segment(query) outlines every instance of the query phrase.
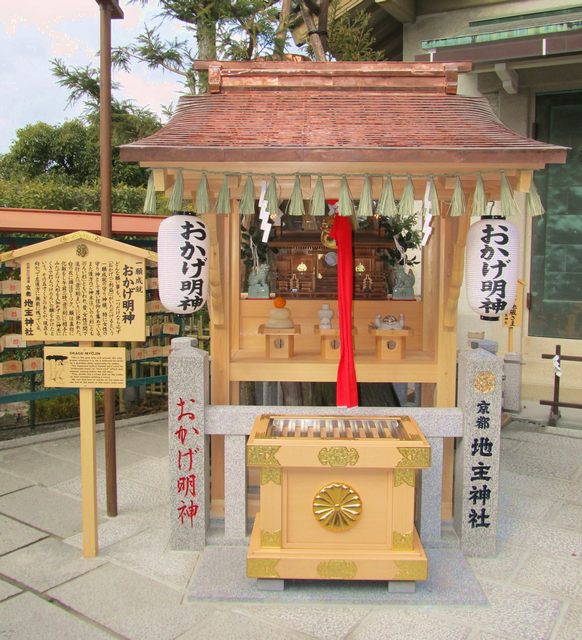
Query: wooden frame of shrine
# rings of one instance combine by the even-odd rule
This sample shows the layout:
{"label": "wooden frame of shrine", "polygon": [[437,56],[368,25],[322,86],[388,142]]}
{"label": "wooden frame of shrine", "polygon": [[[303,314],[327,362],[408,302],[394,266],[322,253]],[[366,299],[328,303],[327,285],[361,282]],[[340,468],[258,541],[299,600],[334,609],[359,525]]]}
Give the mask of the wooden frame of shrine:
{"label": "wooden frame of shrine", "polygon": [[[207,183],[211,208],[204,216],[211,233],[210,299],[212,404],[238,404],[241,381],[336,381],[337,361],[323,357],[318,334],[314,327],[322,300],[291,298],[287,302],[300,333],[295,337],[292,357],[281,359],[266,357],[265,337],[258,332],[273,305],[268,301],[241,297],[240,224],[239,208],[247,176],[253,177],[255,201],[259,196],[261,182],[275,176],[279,200],[289,200],[298,176],[305,199],[311,197],[318,175],[323,179],[326,199],[338,199],[344,177],[354,200],[359,199],[365,181],[369,181],[374,201],[380,198],[388,178],[392,181],[395,200],[399,201],[408,182],[412,181],[416,200],[423,200],[428,180],[437,190],[440,211],[430,219],[430,236],[422,252],[422,292],[416,300],[354,300],[355,365],[358,382],[419,382],[424,406],[450,407],[456,404],[457,301],[463,278],[465,241],[471,218],[473,194],[482,178],[486,201],[500,201],[501,184],[506,180],[512,191],[526,193],[532,188],[532,173],[549,163],[565,161],[566,149],[526,138],[508,129],[497,119],[486,98],[457,95],[457,74],[470,71],[471,63],[398,63],[228,62],[206,61],[197,63],[197,70],[208,70],[209,94],[182,97],[174,117],[157,134],[121,147],[121,158],[151,168],[156,190],[170,193],[179,172],[184,180],[184,193],[195,199],[203,175]],[[408,334],[405,355],[397,359],[383,359],[377,352],[377,337],[367,329],[376,314],[405,315]],[[452,441],[445,453],[443,513],[450,516],[452,506]],[[215,213],[215,204],[226,181],[230,198],[230,214]],[[464,215],[454,215],[451,202],[460,182],[465,202]],[[213,482],[213,498],[220,498],[221,486],[217,476]]]}

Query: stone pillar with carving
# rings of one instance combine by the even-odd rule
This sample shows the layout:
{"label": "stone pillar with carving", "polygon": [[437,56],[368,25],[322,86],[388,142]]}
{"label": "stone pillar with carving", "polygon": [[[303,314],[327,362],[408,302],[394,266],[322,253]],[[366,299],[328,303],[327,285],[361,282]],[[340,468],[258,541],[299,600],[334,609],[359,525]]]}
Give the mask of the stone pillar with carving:
{"label": "stone pillar with carving", "polygon": [[483,557],[495,555],[496,549],[499,485],[499,465],[501,440],[502,383],[503,363],[502,359],[482,349],[471,349],[459,353],[458,406],[463,410],[463,437],[458,440],[455,461],[455,528],[461,540],[461,549],[466,555]]}
{"label": "stone pillar with carving", "polygon": [[209,468],[209,455],[208,438],[205,434],[205,408],[208,401],[209,379],[208,353],[195,347],[196,340],[188,337],[172,339],[172,349],[168,361],[168,403],[170,491],[170,520],[171,524],[170,547],[175,550],[204,549],[210,513]]}

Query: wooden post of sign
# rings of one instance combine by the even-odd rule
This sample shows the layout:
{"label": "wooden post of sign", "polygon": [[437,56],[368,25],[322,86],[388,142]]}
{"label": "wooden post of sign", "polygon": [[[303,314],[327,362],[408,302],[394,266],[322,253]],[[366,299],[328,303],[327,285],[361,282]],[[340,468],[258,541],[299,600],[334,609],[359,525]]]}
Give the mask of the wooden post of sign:
{"label": "wooden post of sign", "polygon": [[[101,236],[112,238],[112,151],[111,60],[111,19],[122,19],[124,15],[116,0],[97,0],[100,7],[100,91],[99,114],[100,172]],[[106,474],[107,516],[113,517],[118,515],[117,496],[117,474],[115,420],[115,389],[104,389],[105,466]]]}
{"label": "wooden post of sign", "polygon": [[[98,552],[97,488],[96,483],[96,428],[95,405],[95,388],[80,388],[80,441],[81,475],[82,522],[83,544],[83,556],[87,558],[95,557]],[[92,342],[79,342],[79,347],[92,347]]]}

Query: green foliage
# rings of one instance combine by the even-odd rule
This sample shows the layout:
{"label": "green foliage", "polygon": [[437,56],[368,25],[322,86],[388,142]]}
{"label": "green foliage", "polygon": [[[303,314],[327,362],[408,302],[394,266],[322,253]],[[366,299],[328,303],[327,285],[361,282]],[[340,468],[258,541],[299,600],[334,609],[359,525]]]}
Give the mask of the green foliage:
{"label": "green foliage", "polygon": [[[57,58],[51,61],[52,71],[53,75],[57,78],[57,83],[70,91],[68,102],[69,105],[74,103],[81,99],[85,100],[88,107],[97,110],[99,105],[100,85],[99,74],[98,70],[89,66],[79,67],[67,67],[63,61]],[[112,83],[112,89],[118,88],[118,84]]]}
{"label": "green foliage", "polygon": [[[181,76],[186,93],[206,90],[206,73],[193,71],[193,62],[198,59],[214,59],[221,58],[246,60],[268,54],[273,47],[279,18],[278,2],[274,0],[158,0],[158,21],[175,20],[184,25],[186,32],[192,34],[196,42],[177,38],[163,40],[159,33],[159,24],[148,25],[135,41],[112,51],[113,65],[129,71],[133,62],[145,63],[149,68],[159,68]],[[146,5],[150,0],[129,0],[134,4]],[[90,83],[85,81],[85,88],[91,89]],[[83,85],[79,83],[76,88],[82,89]],[[86,91],[86,96],[90,97],[90,91]]]}
{"label": "green foliage", "polygon": [[248,271],[253,268],[253,256],[251,248],[251,239],[256,249],[259,263],[264,263],[268,262],[269,253],[277,253],[278,249],[269,247],[267,243],[263,243],[262,239],[263,233],[258,227],[252,226],[247,230],[241,224],[241,238],[240,257]]}
{"label": "green foliage", "polygon": [[49,422],[66,419],[79,418],[79,399],[77,394],[73,395],[65,395],[41,399],[36,402],[36,420],[40,422]]}
{"label": "green foliage", "polygon": [[[51,422],[69,419],[74,419],[79,417],[79,397],[77,393],[73,395],[64,395],[41,399],[36,402],[36,420],[39,422]],[[96,412],[98,415],[103,413],[103,391],[96,391]]]}
{"label": "green foliage", "polygon": [[[405,251],[416,249],[420,247],[422,239],[422,232],[417,228],[417,218],[415,214],[407,216],[398,216],[387,217],[381,216],[379,219],[380,228],[384,230],[385,234],[388,239],[392,239],[397,236],[398,242]],[[399,264],[405,264],[398,249],[395,247],[384,250],[381,257],[392,266]],[[411,266],[419,263],[418,259],[407,256],[406,263]]]}
{"label": "green foliage", "polygon": [[[78,185],[65,183],[58,179],[14,179],[10,180],[0,179],[0,207],[67,210],[94,211],[100,210],[100,190],[98,184],[92,183]],[[120,184],[113,187],[112,194],[112,205],[113,211],[121,213],[138,213],[142,211],[145,194],[145,188]]]}
{"label": "green foliage", "polygon": [[[0,157],[0,178],[9,179],[33,179],[44,177],[60,180],[67,184],[83,184],[87,182],[96,182],[99,178],[99,126],[98,113],[92,112],[87,114],[85,123],[80,119],[69,120],[59,125],[51,125],[41,122],[25,126],[17,131],[16,137],[7,153]],[[112,183],[139,186],[147,183],[147,171],[135,165],[119,161],[119,145],[150,135],[161,126],[159,119],[150,111],[126,105],[121,109],[112,113]]]}
{"label": "green foliage", "polygon": [[279,16],[279,10],[275,3],[262,0],[241,0],[233,3],[231,8],[232,18],[217,22],[217,42],[219,54],[226,59],[237,60],[248,60],[260,56],[269,55],[273,49]]}
{"label": "green foliage", "polygon": [[328,45],[330,54],[338,61],[378,61],[384,59],[384,53],[375,50],[375,40],[369,24],[369,15],[363,10],[346,13],[336,18],[337,9],[339,4],[336,0],[331,7]]}
{"label": "green foliage", "polygon": [[87,179],[95,179],[99,174],[98,147],[93,149],[94,143],[90,136],[88,128],[79,120],[72,120],[60,125],[54,126],[41,122],[27,125],[17,131],[17,136],[7,153],[0,158],[0,176],[4,178],[9,177],[27,179],[43,176],[63,179],[71,183],[79,183]]}

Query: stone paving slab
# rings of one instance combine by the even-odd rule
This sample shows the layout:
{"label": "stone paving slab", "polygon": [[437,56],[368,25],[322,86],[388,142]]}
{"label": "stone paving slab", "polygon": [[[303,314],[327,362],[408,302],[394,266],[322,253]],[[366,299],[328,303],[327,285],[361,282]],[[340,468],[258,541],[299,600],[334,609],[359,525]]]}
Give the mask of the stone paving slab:
{"label": "stone paving slab", "polygon": [[0,471],[0,496],[9,493],[11,493],[20,489],[25,488],[34,484],[33,482],[25,478],[24,478]]}
{"label": "stone paving slab", "polygon": [[45,538],[45,539],[1,557],[0,558],[0,573],[5,575],[37,591],[42,592],[87,572],[103,564],[106,560],[102,557],[86,559],[74,548],[54,538]]}
{"label": "stone paving slab", "polygon": [[519,421],[515,421],[503,428],[504,438],[526,442],[536,443],[541,448],[548,446],[552,448],[562,442],[567,442],[568,445],[579,450],[582,449],[582,431],[575,429],[556,427],[550,427],[542,425],[531,424],[525,424]]}
{"label": "stone paving slab", "polygon": [[529,496],[514,492],[508,487],[501,491],[500,499],[501,511],[516,517],[538,521],[547,519],[550,514],[556,507],[556,501],[548,498]]}
{"label": "stone paving slab", "polygon": [[476,574],[480,578],[484,577],[496,580],[501,580],[509,582],[516,573],[519,568],[526,560],[530,552],[526,549],[508,544],[507,542],[498,540],[497,545],[497,555],[494,557],[481,558],[473,557],[467,559]]}
{"label": "stone paving slab", "polygon": [[564,618],[559,627],[555,638],[561,640],[580,640],[582,625],[582,604],[571,604],[566,613]]}
{"label": "stone paving slab", "polygon": [[582,532],[582,504],[575,504],[567,503],[560,506],[553,521],[556,526],[573,529]]}
{"label": "stone paving slab", "polygon": [[179,637],[177,640],[224,640],[228,639],[237,640],[307,640],[313,638],[313,634],[306,635],[293,632],[278,625],[270,625],[259,620],[255,617],[251,618],[236,612],[225,610],[213,612],[197,626]]}
{"label": "stone paving slab", "polygon": [[0,638],[8,638],[16,640],[39,640],[39,638],[65,640],[104,640],[112,638],[112,635],[88,622],[32,594],[27,592],[0,603]]}
{"label": "stone paving slab", "polygon": [[424,604],[464,604],[469,603],[484,604],[486,599],[468,563],[458,549],[426,549],[429,565],[429,580],[417,583],[416,594],[388,594],[386,582],[362,581],[309,581],[287,580],[284,592],[269,592],[257,590],[256,580],[246,578],[246,559],[247,547],[232,546],[227,547],[206,547],[195,569],[187,594],[188,601],[195,602],[208,600],[285,602],[348,602],[356,604],[380,604],[401,603]]}
{"label": "stone paving slab", "polygon": [[500,488],[501,492],[507,490],[527,496],[545,498],[554,500],[569,501],[582,504],[582,484],[561,479],[544,478],[516,473],[504,468],[502,464],[500,483]]}
{"label": "stone paving slab", "polygon": [[0,451],[0,466],[3,470],[25,479],[48,487],[80,475],[80,463],[62,460],[57,460],[52,456],[47,455],[30,447],[22,447]]}
{"label": "stone paving slab", "polygon": [[558,622],[563,604],[560,600],[532,592],[517,586],[502,584],[481,578],[480,582],[488,598],[489,606],[484,607],[466,606],[459,614],[472,625],[476,625],[493,633],[516,640],[542,640],[549,639]]}
{"label": "stone paving slab", "polygon": [[568,598],[582,602],[582,562],[578,559],[548,557],[532,554],[519,570],[515,579],[516,583],[556,597]]}
{"label": "stone paving slab", "polygon": [[341,606],[321,605],[306,606],[301,604],[283,606],[260,604],[262,605],[248,605],[237,610],[261,620],[322,640],[340,640],[346,637],[359,624],[366,618],[372,610],[368,605],[352,606],[345,604]]}
{"label": "stone paving slab", "polygon": [[514,545],[556,556],[562,556],[582,558],[582,533],[563,528],[553,526],[544,522],[533,523],[529,521],[505,516],[500,519],[498,527],[498,540],[504,540]]}
{"label": "stone paving slab", "polygon": [[103,557],[147,577],[182,591],[187,586],[199,556],[195,551],[174,551],[168,548],[169,532],[166,521],[165,525],[150,528],[105,549],[103,553]]}
{"label": "stone paving slab", "polygon": [[[127,478],[120,474],[117,479],[118,512],[136,512],[150,509],[167,504],[168,496],[167,484],[164,488],[150,486]],[[81,481],[78,477],[54,486],[55,490],[76,498],[80,500],[81,492]],[[97,471],[97,497],[99,509],[106,511],[106,481],[104,472]]]}
{"label": "stone paving slab", "polygon": [[162,458],[168,455],[168,438],[145,432],[133,428],[128,430],[123,430],[117,433],[117,447],[120,449],[126,449],[135,453],[145,456]]}
{"label": "stone paving slab", "polygon": [[132,480],[158,488],[167,487],[169,480],[169,463],[167,458],[146,458],[132,465],[120,470],[119,475]]}
{"label": "stone paving slab", "polygon": [[44,487],[34,486],[11,494],[0,497],[0,512],[4,513],[33,526],[63,538],[81,531],[82,527],[81,501]]}
{"label": "stone paving slab", "polygon": [[496,634],[492,634],[488,631],[477,630],[470,636],[469,640],[513,640],[506,636],[501,636]]}
{"label": "stone paving slab", "polygon": [[132,640],[171,640],[198,625],[203,618],[210,613],[210,608],[180,607],[181,593],[142,576],[136,579],[136,574],[118,566],[107,564],[49,591],[48,594],[75,610]]}
{"label": "stone paving slab", "polygon": [[[45,454],[80,464],[80,442],[78,437],[71,437],[73,438],[62,439],[35,445],[35,450],[40,451]],[[143,460],[144,456],[126,449],[116,449],[116,461],[118,470],[137,463]],[[105,463],[104,440],[103,434],[97,434],[96,441],[96,464],[98,469],[105,470]]]}
{"label": "stone paving slab", "polygon": [[[121,513],[114,518],[106,518],[98,527],[98,538],[99,550],[102,551],[111,546],[121,541],[131,537],[152,526],[152,522],[147,522],[148,519],[144,513]],[[83,548],[83,538],[82,533],[78,533],[63,540],[63,542],[79,549]]]}
{"label": "stone paving slab", "polygon": [[570,442],[556,442],[552,447],[541,448],[539,443],[522,442],[518,449],[508,451],[504,448],[502,454],[505,469],[518,474],[534,476],[541,478],[556,478],[566,480],[570,480],[576,477],[580,470],[582,463],[582,447],[572,447]]}
{"label": "stone paving slab", "polygon": [[5,600],[10,597],[22,592],[22,590],[7,582],[3,580],[0,580],[0,602]]}
{"label": "stone paving slab", "polygon": [[391,640],[395,639],[418,640],[466,640],[471,632],[471,626],[467,618],[467,624],[447,619],[436,613],[414,610],[413,615],[408,608],[389,606],[379,611],[374,611],[350,636],[350,640]]}
{"label": "stone paving slab", "polygon": [[[551,436],[538,437],[535,441],[524,441],[518,452],[520,456],[528,456],[551,463],[557,466],[567,463],[582,464],[582,439],[570,438],[551,435]],[[548,438],[552,438],[551,446],[548,446]]]}
{"label": "stone paving slab", "polygon": [[[128,446],[117,450],[130,464],[120,466],[120,499],[131,505],[116,518],[101,518],[99,565],[49,590],[74,610],[68,611],[0,579],[0,638],[83,639],[114,637],[196,640],[294,640],[320,638],[327,640],[457,640],[581,640],[582,621],[582,555],[582,484],[575,478],[538,477],[542,467],[521,466],[518,473],[507,468],[522,463],[524,450],[545,465],[557,464],[562,457],[574,466],[582,450],[582,440],[536,431],[504,429],[502,450],[501,521],[498,557],[486,559],[473,558],[460,569],[457,555],[442,561],[444,586],[432,574],[423,596],[420,584],[416,594],[388,594],[383,583],[367,602],[358,603],[350,589],[369,586],[356,583],[314,583],[315,589],[300,581],[282,593],[262,594],[260,599],[241,600],[237,594],[249,587],[244,576],[245,547],[239,547],[242,570],[227,572],[220,556],[232,552],[214,542],[215,556],[205,569],[212,579],[198,589],[227,589],[226,597],[205,593],[192,604],[180,600],[193,590],[196,571],[188,589],[182,589],[188,569],[169,558],[164,542],[168,525],[167,484],[163,477],[166,419],[155,418],[144,425],[138,418],[126,428]],[[64,487],[70,491],[74,483],[67,479],[51,489],[20,486],[29,483],[26,465],[15,474],[0,470],[0,529],[0,574],[5,566],[30,582],[42,579],[42,562],[56,563],[45,569],[59,578],[78,563],[86,567],[79,550],[82,542],[80,501],[58,492]],[[468,576],[477,584],[480,596],[465,606],[437,600],[440,594],[451,595]],[[78,528],[63,544],[17,519],[51,532],[37,521],[51,524],[51,516]],[[69,436],[53,458],[75,463],[78,455],[78,439]],[[459,553],[456,549],[428,549],[430,571],[434,574],[434,552]],[[71,549],[53,559],[45,557],[53,544]],[[320,594],[331,587],[342,596],[337,602]],[[1,551],[8,531],[16,547]],[[196,557],[193,552],[168,552],[188,558]],[[91,623],[91,619],[111,629],[111,634]],[[1,452],[23,450],[13,443]],[[131,447],[131,431],[137,435],[137,444]],[[142,452],[152,446],[160,456]],[[50,456],[37,444],[36,454]],[[54,502],[54,495],[65,502]]]}
{"label": "stone paving slab", "polygon": [[8,553],[46,537],[48,534],[26,525],[11,518],[0,514],[0,556],[4,554]]}
{"label": "stone paving slab", "polygon": [[141,425],[137,425],[132,428],[139,432],[152,434],[157,435],[161,437],[168,438],[168,419],[166,415],[165,419],[158,420]]}

